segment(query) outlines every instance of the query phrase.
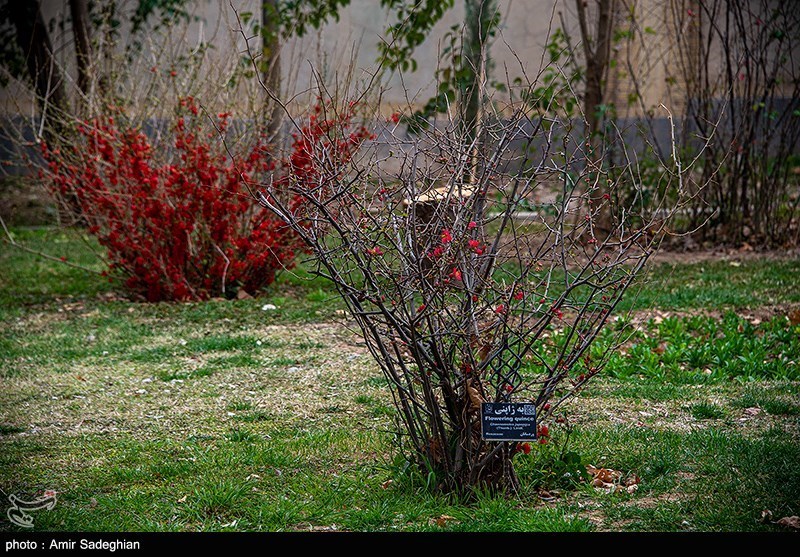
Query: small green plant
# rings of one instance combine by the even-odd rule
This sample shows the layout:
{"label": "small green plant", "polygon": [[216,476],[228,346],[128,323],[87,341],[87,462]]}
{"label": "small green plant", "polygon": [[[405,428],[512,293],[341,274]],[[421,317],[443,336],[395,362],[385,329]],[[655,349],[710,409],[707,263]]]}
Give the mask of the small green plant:
{"label": "small green plant", "polygon": [[256,439],[255,435],[251,432],[245,429],[234,428],[229,431],[227,438],[229,441],[237,443],[242,442],[251,442]]}
{"label": "small green plant", "polygon": [[558,420],[564,424],[560,439],[548,444],[549,432],[546,428],[543,433],[540,427],[539,442],[537,448],[530,452],[532,457],[530,464],[525,464],[525,469],[529,469],[532,485],[538,488],[547,490],[556,489],[573,489],[578,485],[590,479],[586,466],[588,464],[577,450],[569,448],[569,441],[574,429],[564,417]]}
{"label": "small green plant", "polygon": [[714,419],[719,419],[725,417],[726,413],[723,407],[716,404],[706,402],[702,402],[691,405],[689,409],[690,412],[694,418],[699,420]]}
{"label": "small green plant", "polygon": [[229,404],[227,408],[230,411],[243,411],[252,409],[252,404],[247,401],[234,401]]}

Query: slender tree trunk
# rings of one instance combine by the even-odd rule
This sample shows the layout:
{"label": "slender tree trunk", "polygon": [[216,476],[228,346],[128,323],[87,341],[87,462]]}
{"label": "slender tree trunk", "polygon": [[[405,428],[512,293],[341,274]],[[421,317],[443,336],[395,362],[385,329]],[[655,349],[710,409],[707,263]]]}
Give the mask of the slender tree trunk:
{"label": "slender tree trunk", "polygon": [[594,36],[590,35],[588,17],[584,0],[576,0],[580,29],[581,38],[586,62],[586,85],[584,101],[584,108],[587,128],[586,133],[591,138],[595,137],[599,128],[598,107],[605,102],[605,84],[607,77],[610,59],[610,51],[612,42],[613,24],[616,0],[597,0],[598,11]]}
{"label": "slender tree trunk", "polygon": [[[62,115],[68,111],[68,100],[61,72],[56,62],[51,41],[42,14],[39,0],[18,0],[8,2],[8,11],[10,19],[16,30],[16,40],[25,56],[29,75],[34,85],[36,96],[45,124],[45,133],[52,138],[61,127],[60,122]],[[48,114],[52,115],[48,122]]]}
{"label": "slender tree trunk", "polygon": [[75,41],[76,58],[78,75],[77,78],[78,87],[84,97],[84,101],[88,100],[89,91],[91,83],[91,68],[92,58],[89,25],[88,0],[69,0],[70,11],[72,22],[72,28]]}
{"label": "slender tree trunk", "polygon": [[484,100],[484,84],[487,78],[488,52],[488,41],[489,33],[496,10],[495,0],[465,0],[465,34],[463,46],[462,72],[464,81],[459,84],[461,123],[465,142],[469,143],[476,142],[472,152],[472,162],[465,178],[465,183],[472,183],[478,170],[477,165],[481,148],[480,126]]}
{"label": "slender tree trunk", "polygon": [[262,0],[262,54],[261,69],[263,76],[263,82],[271,94],[265,105],[266,129],[268,135],[273,141],[279,136],[282,120],[282,106],[271,97],[279,98],[281,87],[280,34],[278,11],[278,0]]}
{"label": "slender tree trunk", "polygon": [[[616,0],[596,0],[597,6],[596,24],[593,34],[590,33],[589,18],[587,11],[586,0],[576,0],[581,39],[584,51],[586,74],[584,98],[585,135],[588,149],[587,162],[590,173],[598,171],[602,160],[600,127],[602,119],[599,113],[601,105],[606,104],[606,83],[608,75],[616,5]],[[590,201],[597,210],[594,222],[594,232],[601,240],[606,238],[614,228],[612,210],[610,204],[604,197],[607,192],[602,187],[588,193]],[[594,179],[589,175],[588,182],[594,184]]]}

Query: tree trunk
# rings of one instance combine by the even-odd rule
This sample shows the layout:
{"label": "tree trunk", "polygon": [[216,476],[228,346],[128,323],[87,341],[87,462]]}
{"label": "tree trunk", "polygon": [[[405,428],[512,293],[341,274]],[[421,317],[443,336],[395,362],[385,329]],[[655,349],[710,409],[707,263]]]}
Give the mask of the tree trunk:
{"label": "tree trunk", "polygon": [[484,84],[487,78],[488,52],[488,42],[489,32],[496,9],[495,0],[465,0],[465,35],[463,43],[462,80],[459,84],[461,123],[465,143],[476,142],[472,151],[472,164],[465,177],[465,183],[471,183],[478,170],[477,163],[481,147],[480,128],[484,98]]}
{"label": "tree trunk", "polygon": [[266,127],[266,133],[271,140],[275,141],[279,135],[282,121],[282,106],[275,100],[280,97],[281,81],[280,41],[280,29],[278,13],[278,0],[262,0],[262,52],[261,69],[263,77],[263,82],[269,92],[269,96],[265,105]]}
{"label": "tree trunk", "polygon": [[[589,32],[589,18],[584,0],[576,0],[581,39],[584,51],[586,74],[584,101],[585,134],[588,151],[587,162],[589,174],[598,171],[603,157],[600,127],[602,120],[600,113],[600,107],[607,102],[605,88],[608,75],[616,5],[616,0],[597,0],[597,11],[596,24],[593,36]],[[589,193],[589,199],[596,211],[593,226],[595,235],[602,241],[609,236],[614,228],[612,211],[610,201],[603,197],[609,192],[603,188],[597,188]],[[592,176],[587,176],[589,183],[595,182]]]}
{"label": "tree trunk", "polygon": [[70,11],[72,22],[72,28],[75,41],[76,58],[77,66],[77,81],[78,87],[84,98],[84,102],[87,102],[91,83],[91,66],[92,58],[89,25],[88,4],[87,0],[69,0]]}
{"label": "tree trunk", "polygon": [[[64,113],[68,112],[68,100],[62,76],[54,56],[52,44],[42,14],[40,4],[38,0],[8,2],[9,17],[16,30],[16,40],[25,56],[29,75],[34,85],[36,96],[41,112],[41,117],[45,120],[44,133],[51,139],[56,136],[62,126],[60,122]],[[51,121],[47,122],[48,113],[52,114]]]}
{"label": "tree trunk", "polygon": [[610,59],[610,51],[612,42],[613,24],[616,0],[597,0],[598,7],[597,22],[593,38],[589,32],[588,16],[584,0],[576,0],[580,29],[581,39],[584,50],[586,65],[586,87],[584,101],[584,109],[587,128],[586,132],[590,139],[595,137],[599,128],[598,108],[605,102],[605,84],[607,77]]}

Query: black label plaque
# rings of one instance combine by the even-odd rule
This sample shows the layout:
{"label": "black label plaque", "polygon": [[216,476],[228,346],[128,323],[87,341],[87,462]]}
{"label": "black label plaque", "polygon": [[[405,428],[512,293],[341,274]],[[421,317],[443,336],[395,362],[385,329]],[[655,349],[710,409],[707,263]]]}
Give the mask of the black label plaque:
{"label": "black label plaque", "polygon": [[534,403],[482,403],[481,410],[482,438],[488,441],[527,441],[536,440],[536,408]]}

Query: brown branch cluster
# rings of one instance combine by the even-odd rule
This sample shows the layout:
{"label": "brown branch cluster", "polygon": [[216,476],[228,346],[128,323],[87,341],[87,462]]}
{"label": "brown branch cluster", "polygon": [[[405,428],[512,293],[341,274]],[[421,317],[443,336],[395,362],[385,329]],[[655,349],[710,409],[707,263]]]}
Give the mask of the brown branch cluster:
{"label": "brown branch cluster", "polygon": [[[518,485],[510,460],[519,448],[516,443],[495,443],[482,440],[479,410],[484,401],[534,401],[542,422],[600,371],[614,341],[604,350],[591,349],[621,299],[656,246],[676,208],[665,205],[682,180],[676,170],[663,199],[643,212],[615,204],[615,190],[636,179],[634,160],[614,169],[584,141],[577,141],[568,121],[530,118],[524,109],[512,107],[508,117],[488,119],[481,124],[486,142],[478,146],[453,123],[411,137],[400,134],[389,121],[380,138],[345,162],[322,150],[313,152],[315,179],[306,174],[291,181],[290,192],[304,201],[289,207],[265,186],[258,199],[302,236],[315,255],[315,273],[333,282],[391,386],[404,450],[426,471],[435,471],[440,489],[462,491],[480,485],[512,490]],[[596,234],[596,218],[603,213],[611,214],[612,233]]]}

